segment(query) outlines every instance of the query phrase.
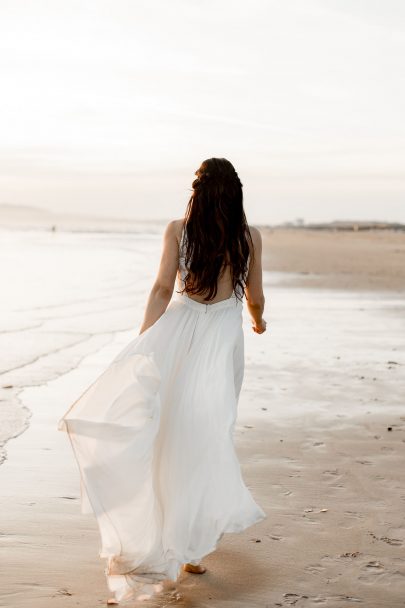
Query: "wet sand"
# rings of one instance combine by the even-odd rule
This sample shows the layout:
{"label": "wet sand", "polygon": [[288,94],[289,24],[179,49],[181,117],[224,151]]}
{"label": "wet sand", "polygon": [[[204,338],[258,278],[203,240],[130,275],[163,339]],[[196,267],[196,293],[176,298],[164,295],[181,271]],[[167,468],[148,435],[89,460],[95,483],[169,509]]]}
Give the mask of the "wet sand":
{"label": "wet sand", "polygon": [[[405,473],[403,465],[405,452],[405,302],[399,289],[337,289],[302,284],[301,269],[291,264],[282,272],[265,273],[268,331],[260,337],[252,332],[245,312],[246,373],[240,401],[235,441],[246,483],[269,517],[241,534],[225,535],[216,551],[203,560],[209,571],[202,576],[183,573],[177,584],[155,600],[138,604],[155,608],[174,605],[187,608],[298,607],[344,607],[360,605],[372,608],[404,606],[405,590]],[[27,430],[7,444],[8,458],[0,468],[1,499],[0,504],[2,567],[0,571],[1,605],[13,607],[85,607],[103,605],[108,594],[103,571],[103,560],[98,559],[99,537],[94,518],[80,513],[78,474],[67,437],[56,430],[57,419],[131,337],[131,331],[118,329],[72,367],[51,380],[22,388],[18,398],[32,413]],[[265,252],[275,260],[276,247]],[[321,280],[329,281],[326,268]]]}

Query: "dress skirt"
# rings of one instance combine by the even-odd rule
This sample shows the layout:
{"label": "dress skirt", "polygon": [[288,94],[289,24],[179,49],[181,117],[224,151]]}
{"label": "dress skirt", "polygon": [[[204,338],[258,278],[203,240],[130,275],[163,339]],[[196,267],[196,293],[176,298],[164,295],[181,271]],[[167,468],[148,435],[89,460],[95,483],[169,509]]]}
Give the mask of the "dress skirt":
{"label": "dress skirt", "polygon": [[242,302],[234,296],[216,303],[206,305],[176,293],[163,315],[149,328],[130,342],[58,421],[58,429],[68,433],[80,472],[82,513],[93,513],[97,520],[101,539],[99,556],[108,560],[105,570],[108,586],[118,601],[154,595],[164,579],[176,580],[184,563],[198,563],[205,556],[216,549],[218,541],[225,532],[239,532],[265,518],[265,513],[256,503],[243,480],[233,441],[233,432],[244,371],[244,340],[242,324]]}

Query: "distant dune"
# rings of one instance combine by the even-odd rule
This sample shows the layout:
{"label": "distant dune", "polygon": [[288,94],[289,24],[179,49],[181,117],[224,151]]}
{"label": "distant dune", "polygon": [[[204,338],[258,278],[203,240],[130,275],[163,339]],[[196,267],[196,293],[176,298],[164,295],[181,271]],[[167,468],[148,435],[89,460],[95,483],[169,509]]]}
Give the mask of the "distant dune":
{"label": "distant dune", "polygon": [[335,220],[330,222],[312,223],[290,222],[286,222],[274,228],[290,228],[302,230],[324,230],[347,231],[378,230],[396,230],[405,231],[405,225],[397,222],[387,222],[372,220],[367,221],[361,220]]}
{"label": "distant dune", "polygon": [[36,230],[82,232],[132,232],[136,233],[145,231],[152,232],[160,232],[167,220],[141,220],[126,218],[98,217],[87,215],[54,213],[46,209],[35,207],[20,205],[0,204],[0,229],[23,230]]}
{"label": "distant dune", "polygon": [[[102,217],[83,214],[56,213],[40,207],[24,205],[15,205],[4,203],[0,205],[0,229],[15,229],[54,230],[78,232],[136,232],[147,230],[152,232],[161,231],[169,219],[149,219],[151,220],[117,217]],[[270,230],[327,231],[355,231],[386,230],[405,231],[405,224],[392,222],[353,220],[335,220],[330,222],[312,223],[306,223],[302,220],[293,222],[285,222],[281,224],[262,224],[258,226],[264,230]]]}

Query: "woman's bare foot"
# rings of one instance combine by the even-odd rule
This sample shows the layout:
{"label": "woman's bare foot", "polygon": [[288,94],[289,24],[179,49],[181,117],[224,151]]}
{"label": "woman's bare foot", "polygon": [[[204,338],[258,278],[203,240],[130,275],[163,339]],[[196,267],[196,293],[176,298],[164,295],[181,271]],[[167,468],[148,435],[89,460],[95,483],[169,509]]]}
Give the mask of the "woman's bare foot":
{"label": "woman's bare foot", "polygon": [[107,604],[110,605],[117,605],[120,603],[114,598],[110,598],[107,600]]}
{"label": "woman's bare foot", "polygon": [[196,565],[189,563],[185,563],[187,564],[183,564],[183,569],[188,572],[198,574],[202,574],[206,572],[206,568],[202,565],[200,564]]}

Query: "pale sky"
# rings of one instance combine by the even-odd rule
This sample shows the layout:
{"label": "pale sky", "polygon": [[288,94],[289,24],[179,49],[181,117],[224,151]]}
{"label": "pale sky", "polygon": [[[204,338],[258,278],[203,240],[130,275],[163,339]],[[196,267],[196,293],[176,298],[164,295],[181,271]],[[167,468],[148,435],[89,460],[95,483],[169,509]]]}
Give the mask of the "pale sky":
{"label": "pale sky", "polygon": [[226,157],[233,163],[243,182],[246,214],[252,223],[273,223],[302,217],[309,221],[341,219],[375,219],[405,222],[405,3],[401,0],[83,0],[0,0],[0,203],[34,205],[55,211],[146,219],[181,217],[189,197],[194,173],[203,159],[213,156]]}

